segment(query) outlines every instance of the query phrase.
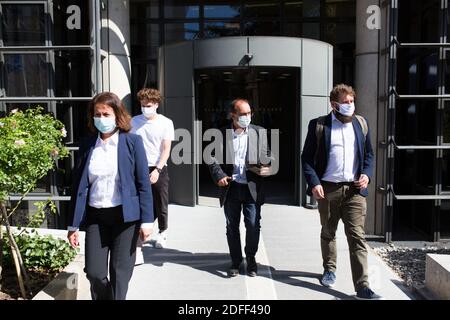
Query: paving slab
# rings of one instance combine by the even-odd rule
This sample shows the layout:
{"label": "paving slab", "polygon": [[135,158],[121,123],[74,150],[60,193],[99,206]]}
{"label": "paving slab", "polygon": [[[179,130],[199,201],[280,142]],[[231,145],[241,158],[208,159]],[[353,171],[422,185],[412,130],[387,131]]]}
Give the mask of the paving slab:
{"label": "paving slab", "polygon": [[[260,245],[256,259],[259,265],[258,276],[254,278],[246,276],[244,267],[239,276],[232,278],[227,277],[227,270],[230,265],[223,209],[216,207],[212,201],[208,206],[187,207],[175,205],[169,205],[169,224],[167,248],[157,249],[147,243],[143,248],[144,263],[136,266],[130,284],[127,299],[134,300],[176,299],[185,300],[270,300],[274,299],[291,300],[347,300],[354,299],[355,292],[352,284],[348,246],[341,221],[337,233],[338,258],[337,282],[334,288],[325,288],[318,281],[323,271],[320,247],[320,223],[318,211],[300,207],[276,205],[263,205],[262,212]],[[413,298],[405,289],[400,278],[369,248],[368,262],[369,266],[369,279],[373,290],[388,300],[408,300]],[[241,240],[244,239],[245,229],[241,220]]]}

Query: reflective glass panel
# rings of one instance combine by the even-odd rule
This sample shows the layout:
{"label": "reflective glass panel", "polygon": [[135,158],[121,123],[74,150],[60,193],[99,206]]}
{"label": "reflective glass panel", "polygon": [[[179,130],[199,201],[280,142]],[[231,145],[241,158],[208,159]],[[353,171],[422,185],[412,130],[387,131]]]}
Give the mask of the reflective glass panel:
{"label": "reflective glass panel", "polygon": [[320,17],[320,0],[306,0],[302,1],[286,1],[284,4],[284,11],[286,17],[302,17],[306,18],[315,17]]}
{"label": "reflective glass panel", "polygon": [[165,26],[165,42],[168,43],[178,42],[181,41],[197,39],[199,36],[199,23],[166,23]]}
{"label": "reflective glass panel", "polygon": [[57,194],[59,196],[71,196],[73,179],[73,167],[75,163],[75,154],[78,154],[78,151],[72,150],[69,153],[69,157],[65,158],[62,160],[58,160],[58,167],[54,174],[55,175]]}
{"label": "reflective glass panel", "polygon": [[204,25],[204,38],[212,38],[228,36],[239,36],[240,34],[240,26],[239,22],[206,22]]}
{"label": "reflective glass panel", "polygon": [[55,50],[55,96],[66,97],[72,96],[75,97],[87,97],[91,96],[92,89],[92,85],[91,81],[85,81],[91,77],[91,60],[89,51],[67,50],[68,51],[59,50]]}
{"label": "reflective glass panel", "polygon": [[159,16],[159,0],[133,0],[130,4],[130,16],[134,19],[143,19],[158,18]]}
{"label": "reflective glass panel", "polygon": [[296,22],[294,23],[285,23],[284,26],[283,35],[295,37],[301,37],[320,40],[320,24],[318,23],[302,23]]}
{"label": "reflective glass panel", "polygon": [[325,0],[325,15],[328,17],[335,17],[339,18],[348,17],[355,17],[356,13],[356,1],[354,0]]}
{"label": "reflective glass panel", "polygon": [[435,145],[437,142],[436,133],[436,124],[437,100],[397,100],[396,115],[396,133],[395,137],[397,144],[408,145],[422,145],[426,144]]}
{"label": "reflective glass panel", "polygon": [[45,45],[45,20],[44,5],[40,4],[1,4],[0,2],[2,11],[2,36],[4,45],[11,46],[27,45],[32,46]]}
{"label": "reflective glass panel", "polygon": [[276,21],[249,21],[244,23],[244,35],[251,36],[257,35],[266,36],[279,35],[281,34],[280,29],[280,23]]}
{"label": "reflective glass panel", "polygon": [[48,67],[45,54],[4,54],[4,61],[5,90],[7,96],[47,96],[48,82]]}
{"label": "reflective glass panel", "polygon": [[334,58],[354,58],[354,54],[356,38],[356,32],[354,24],[348,23],[329,23],[325,25],[324,41],[325,41],[333,45],[334,49]]}
{"label": "reflective glass panel", "polygon": [[184,0],[164,0],[164,14],[165,18],[199,18],[199,8],[198,1]]}
{"label": "reflective glass panel", "polygon": [[398,38],[400,42],[439,42],[439,22],[440,0],[415,1],[407,0],[398,0]]}
{"label": "reflective glass panel", "polygon": [[134,60],[141,60],[156,59],[158,58],[159,38],[159,25],[150,23],[146,24],[141,24],[131,23],[131,45],[132,43],[131,53]]}
{"label": "reflective glass panel", "polygon": [[87,106],[88,102],[66,102],[64,103],[58,103],[56,106],[56,115],[57,119],[61,121],[64,125],[67,131],[67,135],[64,140],[65,143],[72,147],[77,147],[81,139],[89,134],[87,127]]}
{"label": "reflective glass panel", "polygon": [[428,241],[432,240],[432,213],[434,209],[434,201],[428,200],[394,200],[393,232],[393,241],[401,241],[399,240],[407,241]]}
{"label": "reflective glass panel", "polygon": [[443,151],[442,170],[442,190],[446,192],[450,192],[450,150],[445,150]]}
{"label": "reflective glass panel", "polygon": [[438,71],[439,51],[438,49],[416,48],[402,48],[398,50],[397,79],[397,92],[400,94],[419,94],[426,95],[424,94],[434,95],[438,93]]}
{"label": "reflective glass panel", "polygon": [[441,205],[440,216],[440,233],[441,239],[450,239],[450,201],[446,200],[448,201],[442,201]]}
{"label": "reflective glass panel", "polygon": [[444,69],[443,67],[444,80],[445,94],[450,94],[450,50],[447,49],[445,52]]}
{"label": "reflective glass panel", "polygon": [[240,17],[240,11],[241,7],[239,1],[235,1],[234,3],[230,1],[216,0],[204,0],[204,18],[236,18]]}
{"label": "reflective glass panel", "polygon": [[443,142],[445,143],[449,143],[450,145],[450,101],[446,101],[444,108],[443,128]]}
{"label": "reflective glass panel", "polygon": [[[148,63],[150,62],[144,62],[132,64],[132,75],[131,73],[132,81],[132,92],[137,93],[141,89],[145,87],[157,88],[157,67],[156,62]],[[137,100],[136,94],[132,94],[132,107],[133,115],[141,114],[141,109],[140,105]]]}
{"label": "reflective glass panel", "polygon": [[244,15],[247,17],[279,17],[280,13],[280,5],[279,1],[267,0],[245,0],[244,3]]}
{"label": "reflective glass panel", "polygon": [[409,195],[434,194],[434,174],[435,170],[434,161],[436,154],[436,150],[395,150],[395,166],[394,189],[395,193],[401,195]]}

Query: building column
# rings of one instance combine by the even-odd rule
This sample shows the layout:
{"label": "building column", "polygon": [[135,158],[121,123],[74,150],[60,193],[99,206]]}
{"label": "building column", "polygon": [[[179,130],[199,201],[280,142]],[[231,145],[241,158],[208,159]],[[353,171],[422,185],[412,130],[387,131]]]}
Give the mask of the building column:
{"label": "building column", "polygon": [[[368,121],[370,129],[370,136],[374,152],[377,153],[377,147],[378,143],[377,139],[378,99],[379,69],[379,30],[375,29],[369,29],[367,22],[372,13],[367,13],[368,7],[372,5],[380,6],[380,0],[358,0],[356,3],[356,48],[355,75],[356,103],[357,113],[365,117]],[[377,182],[376,163],[374,167],[373,177],[369,186],[369,195],[367,201],[366,233],[371,234],[376,234],[376,221],[380,215],[380,208],[376,208],[376,190]]]}
{"label": "building column", "polygon": [[131,1],[127,0],[116,1],[118,0],[102,0],[102,45],[103,53],[105,58],[103,62],[103,72],[104,82],[103,90],[110,91],[118,95],[123,101],[129,112],[131,112],[131,71],[130,48],[131,48],[129,6]]}

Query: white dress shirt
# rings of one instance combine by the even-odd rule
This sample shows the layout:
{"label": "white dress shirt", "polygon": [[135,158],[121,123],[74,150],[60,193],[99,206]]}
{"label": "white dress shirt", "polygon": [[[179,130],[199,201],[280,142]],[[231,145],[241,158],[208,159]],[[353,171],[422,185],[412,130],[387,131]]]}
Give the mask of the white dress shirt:
{"label": "white dress shirt", "polygon": [[357,173],[357,169],[359,165],[359,160],[356,154],[357,146],[354,129],[352,123],[343,123],[338,120],[332,112],[332,122],[330,146],[328,162],[327,167],[321,180],[332,182],[352,182],[358,180]]}
{"label": "white dress shirt", "polygon": [[[89,197],[89,206],[96,208],[110,208],[118,206],[122,204],[122,198],[120,182],[120,178],[118,170],[118,152],[119,130],[105,141],[101,139],[99,134],[88,165]],[[154,223],[142,223],[140,228],[151,228]],[[70,226],[68,228],[69,231],[77,231],[78,228]]]}
{"label": "white dress shirt", "polygon": [[118,169],[118,145],[119,133],[118,131],[105,141],[98,137],[89,162],[88,169],[88,178],[90,187],[89,196],[89,206],[96,208],[108,208],[115,207],[122,204],[122,196],[120,188],[120,179]]}
{"label": "white dress shirt", "polygon": [[243,184],[247,184],[246,169],[246,159],[248,140],[248,132],[247,127],[244,131],[239,134],[238,135],[233,128],[233,144],[234,154],[233,173],[232,178],[235,182]]}

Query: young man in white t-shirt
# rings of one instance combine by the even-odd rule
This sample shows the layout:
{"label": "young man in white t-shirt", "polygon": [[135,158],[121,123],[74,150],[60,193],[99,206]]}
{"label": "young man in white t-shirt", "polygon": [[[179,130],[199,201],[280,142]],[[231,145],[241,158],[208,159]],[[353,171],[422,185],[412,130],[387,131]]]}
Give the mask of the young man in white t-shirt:
{"label": "young man in white t-shirt", "polygon": [[174,140],[174,128],[172,120],[156,112],[161,101],[161,95],[158,90],[150,88],[144,88],[138,92],[137,97],[141,105],[142,114],[133,117],[131,122],[132,128],[131,132],[142,136],[147,158],[149,169],[150,180],[152,187],[154,210],[154,215],[158,220],[159,232],[156,239],[155,248],[166,248],[168,221],[169,177],[167,167],[167,161],[170,155],[171,141]]}

